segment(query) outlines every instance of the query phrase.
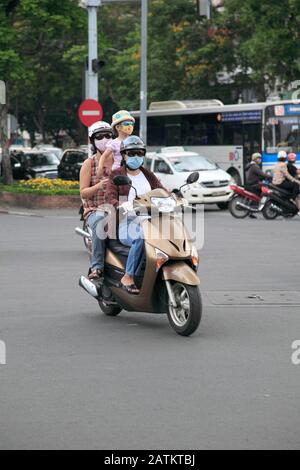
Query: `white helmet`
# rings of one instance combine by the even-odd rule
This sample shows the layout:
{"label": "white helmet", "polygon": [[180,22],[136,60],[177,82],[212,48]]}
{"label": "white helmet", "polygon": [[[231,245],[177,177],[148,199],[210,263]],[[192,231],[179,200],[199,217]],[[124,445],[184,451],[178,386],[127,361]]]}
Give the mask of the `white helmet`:
{"label": "white helmet", "polygon": [[109,133],[113,138],[114,133],[112,128],[110,124],[106,122],[102,121],[99,121],[95,123],[89,128],[89,136],[90,140],[94,135],[100,132],[103,133]]}
{"label": "white helmet", "polygon": [[278,160],[286,160],[287,158],[287,152],[283,150],[279,151],[278,155],[277,159],[278,157]]}

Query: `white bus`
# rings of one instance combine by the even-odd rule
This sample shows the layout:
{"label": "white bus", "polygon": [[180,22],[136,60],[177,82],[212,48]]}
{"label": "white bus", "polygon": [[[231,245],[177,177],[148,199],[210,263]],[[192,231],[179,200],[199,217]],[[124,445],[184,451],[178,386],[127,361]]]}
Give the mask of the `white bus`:
{"label": "white bus", "polygon": [[[196,152],[212,160],[231,175],[240,185],[244,180],[245,168],[253,152],[260,152],[263,156],[263,167],[265,171],[271,171],[277,160],[277,154],[279,150],[294,151],[297,155],[299,164],[300,158],[300,101],[285,101],[231,105],[225,105],[217,100],[208,100],[204,101],[176,101],[152,103],[148,112],[148,147],[150,151],[157,151],[163,147],[176,146],[182,146],[188,150]],[[137,119],[137,130],[139,127],[139,112],[132,113]]]}

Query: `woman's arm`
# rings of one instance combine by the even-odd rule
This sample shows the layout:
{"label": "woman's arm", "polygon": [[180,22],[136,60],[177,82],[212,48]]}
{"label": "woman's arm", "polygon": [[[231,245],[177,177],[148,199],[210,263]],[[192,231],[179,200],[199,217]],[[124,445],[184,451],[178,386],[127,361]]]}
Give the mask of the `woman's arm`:
{"label": "woman's arm", "polygon": [[101,155],[97,172],[97,177],[99,178],[103,177],[105,168],[106,168],[109,170],[109,174],[111,172],[113,164],[113,153],[111,149],[108,149]]}
{"label": "woman's arm", "polygon": [[84,163],[81,170],[80,175],[80,194],[82,199],[88,199],[92,197],[100,190],[104,190],[108,180],[107,178],[98,183],[94,186],[91,187],[91,160],[87,159]]}
{"label": "woman's arm", "polygon": [[115,207],[118,207],[119,205],[119,194],[118,187],[114,184],[113,179],[111,176],[108,181],[107,189],[107,193],[109,200],[109,204]]}

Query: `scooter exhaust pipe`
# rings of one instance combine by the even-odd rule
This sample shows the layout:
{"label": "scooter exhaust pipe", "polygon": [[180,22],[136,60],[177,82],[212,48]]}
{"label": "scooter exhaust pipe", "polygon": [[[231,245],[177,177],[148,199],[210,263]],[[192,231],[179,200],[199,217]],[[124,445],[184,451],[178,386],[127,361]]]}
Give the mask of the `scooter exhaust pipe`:
{"label": "scooter exhaust pipe", "polygon": [[259,212],[259,209],[255,208],[253,208],[247,205],[240,202],[237,202],[236,206],[241,209],[248,210],[250,212]]}
{"label": "scooter exhaust pipe", "polygon": [[79,281],[79,286],[83,288],[88,294],[95,298],[98,298],[99,294],[96,286],[88,279],[84,276],[81,276],[80,280]]}
{"label": "scooter exhaust pipe", "polygon": [[89,233],[85,231],[78,227],[78,228],[75,229],[76,234],[84,238],[88,238],[91,239],[91,237]]}

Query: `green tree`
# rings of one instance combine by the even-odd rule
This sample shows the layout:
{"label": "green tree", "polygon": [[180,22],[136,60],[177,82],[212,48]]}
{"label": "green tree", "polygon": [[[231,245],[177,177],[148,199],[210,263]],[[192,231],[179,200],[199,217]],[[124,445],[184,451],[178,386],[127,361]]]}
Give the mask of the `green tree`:
{"label": "green tree", "polygon": [[17,40],[17,46],[22,52],[26,74],[26,80],[16,90],[15,95],[19,97],[18,103],[22,122],[32,131],[36,128],[45,137],[46,133],[56,134],[62,126],[71,129],[76,129],[76,110],[81,101],[82,74],[78,57],[86,53],[86,49],[82,45],[86,43],[86,20],[84,11],[78,8],[76,0],[22,0],[16,14],[16,23],[19,33]]}
{"label": "green tree", "polygon": [[8,16],[1,12],[0,45],[0,75],[6,80],[9,90],[9,101],[10,109],[17,114],[20,123],[33,133],[36,129],[45,137],[48,132],[54,136],[63,126],[75,134],[78,127],[78,122],[76,114],[77,108],[82,99],[82,75],[86,52],[87,24],[85,11],[79,8],[77,0],[23,0],[19,2],[16,1]]}
{"label": "green tree", "polygon": [[9,155],[9,143],[7,133],[7,115],[9,101],[9,81],[17,81],[19,76],[24,72],[21,58],[14,48],[16,35],[11,24],[10,19],[13,14],[15,9],[20,2],[17,0],[2,0],[0,11],[0,79],[6,82],[6,99],[8,102],[4,105],[0,105],[0,142],[2,150],[2,159],[3,177],[6,184],[12,184],[12,172]]}
{"label": "green tree", "polygon": [[273,89],[277,79],[286,85],[299,78],[300,65],[300,54],[297,45],[299,38],[300,14],[300,0],[250,0],[242,2],[238,0],[226,0],[224,13],[215,15],[213,22],[215,27],[210,40],[204,47],[199,49],[199,56],[206,58],[210,64],[215,56],[218,71],[224,69],[234,75],[234,83],[232,87],[240,91],[246,87],[255,89],[258,97],[263,100],[266,98],[266,92]]}
{"label": "green tree", "polygon": [[[149,5],[149,102],[158,100],[219,98],[227,103],[235,101],[244,89],[255,89],[258,97],[265,100],[267,90],[273,88],[277,79],[287,84],[299,78],[299,52],[297,47],[300,22],[300,0],[226,0],[224,13],[215,13],[210,21],[197,17],[196,0],[150,0]],[[65,128],[79,142],[82,129],[77,120],[77,108],[82,99],[82,88],[84,66],[87,53],[87,13],[78,7],[78,0],[0,0],[0,78],[8,83],[9,109],[18,116],[19,122],[33,134],[36,129],[43,135],[57,136],[60,129]],[[129,3],[105,5],[99,9],[99,57],[107,63],[100,73],[100,98],[105,110],[105,119],[110,120],[111,114],[118,108],[139,108],[140,60],[140,7]],[[222,73],[227,74],[227,82],[219,78]]]}

